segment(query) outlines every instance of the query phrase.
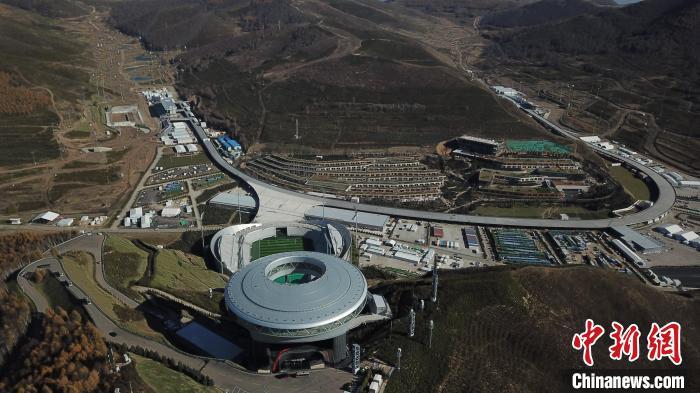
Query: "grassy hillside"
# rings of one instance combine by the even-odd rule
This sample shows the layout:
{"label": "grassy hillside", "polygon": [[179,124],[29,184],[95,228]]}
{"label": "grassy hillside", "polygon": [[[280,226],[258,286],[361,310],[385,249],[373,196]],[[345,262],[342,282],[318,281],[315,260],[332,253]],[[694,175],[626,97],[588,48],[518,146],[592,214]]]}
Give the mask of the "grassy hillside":
{"label": "grassy hillside", "polygon": [[184,374],[171,369],[161,363],[155,361],[135,354],[128,354],[134,360],[136,369],[139,375],[148,386],[156,392],[161,393],[190,393],[194,392],[199,393],[211,393],[220,391],[212,387],[208,387],[200,384]]}
{"label": "grassy hillside", "polygon": [[[223,291],[219,291],[227,282],[226,277],[207,268],[202,258],[186,254],[180,251],[167,249],[158,251],[155,258],[153,276],[147,277],[143,280],[144,285],[162,290],[187,301],[214,312],[219,312],[219,303],[223,296]],[[209,288],[216,290],[211,300],[208,294]]]}
{"label": "grassy hillside", "polygon": [[36,14],[0,4],[0,49],[4,55],[0,59],[0,70],[18,70],[31,84],[46,87],[52,90],[58,99],[73,100],[88,92],[86,87],[89,76],[88,72],[78,67],[88,64],[89,59],[86,55],[86,45],[79,41],[78,37],[61,28],[55,20],[43,17]]}
{"label": "grassy hillside", "polygon": [[[52,135],[52,130],[60,121],[55,108],[70,109],[78,98],[90,95],[89,74],[84,68],[87,64],[86,46],[77,37],[61,28],[56,21],[22,9],[0,4],[0,72],[3,76],[3,102],[24,103],[19,106],[2,105],[0,109],[0,135],[4,141],[0,148],[0,165],[16,165],[51,159],[59,157],[58,146]],[[49,90],[53,95],[56,107],[50,99]]]}
{"label": "grassy hillside", "polygon": [[105,242],[105,246],[103,254],[103,266],[105,278],[108,283],[119,290],[133,297],[139,297],[130,287],[133,283],[139,280],[147,273],[149,253],[125,238],[114,236],[108,236]]}
{"label": "grassy hillside", "polygon": [[[418,16],[394,4],[343,0],[318,2],[317,7],[304,4],[290,11],[278,26],[251,28],[249,20],[270,20],[279,6],[262,7],[263,2],[254,1],[246,10],[237,9],[231,21],[238,24],[239,30],[228,39],[189,50],[178,58],[184,71],[177,85],[181,93],[198,101],[197,109],[210,124],[234,131],[247,147],[260,143],[270,150],[333,150],[338,151],[395,146],[431,146],[440,141],[465,133],[494,136],[527,137],[537,132],[535,126],[519,119],[488,93],[465,78],[460,71],[449,67],[435,49],[414,37],[397,33],[402,30],[421,35],[426,27],[417,24]],[[297,122],[301,139],[294,138]],[[260,10],[253,19],[251,9]]]}
{"label": "grassy hillside", "polygon": [[[611,320],[624,324],[637,323],[642,331],[640,347],[645,356],[645,337],[652,322],[664,323],[675,320],[682,324],[683,370],[691,370],[700,366],[700,305],[697,299],[662,292],[644,285],[634,277],[606,270],[587,267],[561,268],[528,268],[514,270],[504,269],[466,273],[441,273],[438,308],[427,302],[426,311],[417,314],[416,337],[408,339],[405,324],[394,322],[394,333],[391,338],[378,339],[364,348],[381,358],[393,363],[397,346],[402,348],[402,370],[390,380],[387,392],[469,392],[488,391],[511,392],[567,392],[570,381],[563,377],[563,370],[583,367],[580,353],[573,350],[570,344],[573,334],[583,331],[586,318],[591,318],[610,331]],[[430,280],[386,283],[375,290],[386,294],[395,312],[405,317],[414,297],[428,299],[430,291]],[[607,353],[610,339],[604,336],[594,348],[595,369],[617,369],[621,368],[648,369],[674,368],[670,361],[650,362],[641,358],[633,364],[611,361]],[[432,352],[427,349],[427,322],[432,318],[435,324]]]}
{"label": "grassy hillside", "polygon": [[70,0],[0,0],[0,3],[6,4],[35,12],[41,15],[49,17],[75,17],[85,15],[88,11],[88,7],[80,1]]}

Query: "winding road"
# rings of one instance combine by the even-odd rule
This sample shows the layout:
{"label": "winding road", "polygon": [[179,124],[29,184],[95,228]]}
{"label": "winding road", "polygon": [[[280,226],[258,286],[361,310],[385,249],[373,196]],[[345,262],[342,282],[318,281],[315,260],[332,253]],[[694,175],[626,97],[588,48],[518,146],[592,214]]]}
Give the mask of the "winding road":
{"label": "winding road", "polygon": [[[331,368],[312,371],[308,377],[298,378],[277,379],[273,375],[251,373],[239,368],[228,362],[221,360],[190,355],[172,347],[124,330],[103,313],[94,303],[82,304],[95,325],[103,334],[105,339],[110,342],[149,349],[199,371],[213,379],[216,386],[230,391],[242,393],[322,393],[331,390],[338,391],[343,383],[351,381],[353,376],[347,372]],[[54,257],[46,257],[30,263],[18,273],[17,281],[22,291],[31,299],[38,311],[43,312],[49,307],[49,302],[32,284],[25,276],[39,268],[46,268],[55,274],[63,273],[66,279],[70,280],[60,261]],[[95,260],[101,262],[104,236],[100,234],[91,235],[85,234],[72,239],[53,248],[60,254],[70,251],[84,251],[94,254]],[[86,294],[75,284],[66,288],[77,300],[87,299]],[[104,288],[114,295],[113,291],[118,294],[120,300],[125,296],[107,284]],[[98,284],[103,287],[101,269],[95,269]],[[127,305],[139,304],[128,298]]]}

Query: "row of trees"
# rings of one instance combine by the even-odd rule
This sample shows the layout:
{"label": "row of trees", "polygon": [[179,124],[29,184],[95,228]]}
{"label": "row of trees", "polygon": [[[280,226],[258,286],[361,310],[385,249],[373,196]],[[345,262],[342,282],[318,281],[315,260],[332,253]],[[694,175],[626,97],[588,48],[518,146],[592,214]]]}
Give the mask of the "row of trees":
{"label": "row of trees", "polygon": [[13,115],[27,115],[39,109],[46,108],[50,103],[50,97],[45,91],[39,90],[33,90],[21,85],[12,75],[6,72],[0,72],[0,90],[3,92],[0,96],[0,114]]}

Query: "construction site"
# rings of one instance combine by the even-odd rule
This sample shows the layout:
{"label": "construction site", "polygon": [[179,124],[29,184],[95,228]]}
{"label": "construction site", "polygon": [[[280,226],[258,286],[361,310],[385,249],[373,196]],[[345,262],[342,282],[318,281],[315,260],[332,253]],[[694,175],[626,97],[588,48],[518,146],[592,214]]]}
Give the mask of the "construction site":
{"label": "construction site", "polygon": [[359,158],[342,157],[329,159],[321,156],[311,157],[295,157],[272,154],[252,158],[240,166],[261,179],[294,189],[342,199],[375,199],[399,201],[429,201],[441,198],[441,189],[445,182],[446,176],[438,170],[431,169],[421,162],[419,156],[390,156]]}

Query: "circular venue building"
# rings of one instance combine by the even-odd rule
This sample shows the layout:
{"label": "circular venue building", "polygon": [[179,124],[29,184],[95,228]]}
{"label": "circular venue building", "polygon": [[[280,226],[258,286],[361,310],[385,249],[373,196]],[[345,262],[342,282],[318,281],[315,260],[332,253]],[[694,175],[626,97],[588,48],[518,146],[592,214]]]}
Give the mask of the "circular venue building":
{"label": "circular venue building", "polygon": [[346,340],[346,332],[362,324],[391,318],[391,312],[383,296],[369,294],[366,279],[358,268],[344,259],[349,258],[351,235],[342,224],[323,221],[295,223],[238,225],[220,230],[210,243],[213,256],[233,273],[225,289],[225,305],[233,319],[251,334],[250,356],[256,366],[268,365],[271,371],[309,368],[319,364],[343,366],[349,361],[349,350]]}
{"label": "circular venue building", "polygon": [[226,227],[215,234],[210,243],[210,249],[215,260],[232,273],[236,272],[257,259],[280,252],[303,251],[313,251],[333,255],[342,259],[349,258],[351,243],[351,235],[347,228],[341,224],[329,221],[313,221],[265,224],[243,224]]}
{"label": "circular venue building", "polygon": [[373,295],[369,294],[366,281],[360,270],[350,263],[331,255],[314,252],[301,251],[276,254],[264,257],[248,265],[233,275],[225,290],[225,302],[228,310],[235,316],[238,323],[247,329],[258,348],[265,349],[273,371],[286,368],[282,363],[295,359],[310,363],[315,361],[338,365],[347,358],[346,332],[364,322],[384,319],[389,315],[385,307],[377,312]]}

